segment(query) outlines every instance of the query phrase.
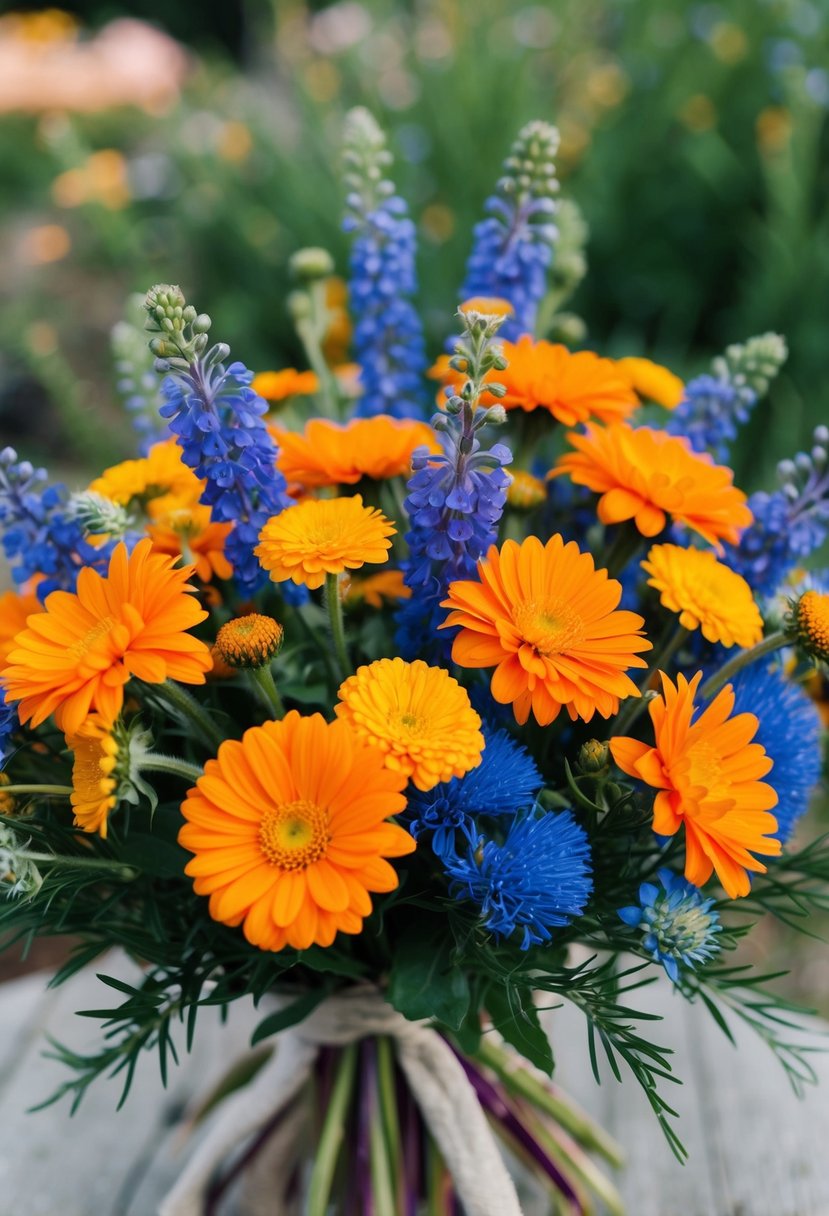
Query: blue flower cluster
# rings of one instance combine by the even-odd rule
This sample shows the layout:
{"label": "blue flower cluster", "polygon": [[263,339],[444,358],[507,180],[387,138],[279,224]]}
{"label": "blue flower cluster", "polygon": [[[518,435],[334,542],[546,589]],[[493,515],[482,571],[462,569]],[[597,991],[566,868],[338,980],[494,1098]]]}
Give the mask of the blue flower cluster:
{"label": "blue flower cluster", "polygon": [[674,984],[679,981],[681,967],[693,970],[696,963],[706,963],[720,948],[715,935],[721,931],[718,913],[712,910],[715,901],[704,897],[697,888],[667,868],[660,868],[657,873],[661,886],[646,882],[639,887],[639,904],[621,908],[617,914],[630,927],[640,929],[643,934],[642,947],[656,962],[660,963]]}
{"label": "blue flower cluster", "polygon": [[234,578],[243,592],[251,595],[268,580],[253,551],[265,522],[290,504],[283,475],[276,468],[277,448],[262,418],[268,407],[250,386],[254,374],[237,361],[226,367],[221,359],[228,353],[226,346],[216,345],[205,356],[197,357],[186,371],[172,370],[161,385],[164,404],[160,411],[181,446],[184,462],[208,483],[200,499],[210,507],[213,520],[234,523],[224,550],[234,569]]}
{"label": "blue flower cluster", "polygon": [[521,949],[550,941],[552,928],[565,926],[582,913],[592,890],[592,881],[588,837],[569,811],[560,813],[529,814],[515,818],[503,843],[488,840],[469,845],[465,853],[445,865],[450,878],[450,892],[456,898],[471,901],[479,907],[482,925],[500,938],[509,938],[517,929],[521,934]]}
{"label": "blue flower cluster", "polygon": [[553,199],[558,190],[553,159],[558,149],[559,135],[555,128],[544,122],[531,122],[521,130],[503,167],[503,175],[485,205],[486,217],[475,226],[473,247],[467,266],[461,298],[497,297],[509,300],[514,314],[506,319],[502,330],[503,338],[514,341],[523,333],[534,333],[538,308],[546,292],[548,273],[552,264],[554,245],[558,234],[553,219],[556,208]]}
{"label": "blue flower cluster", "polygon": [[80,568],[87,566],[104,571],[107,567],[113,545],[94,547],[87,542],[82,525],[67,512],[68,491],[62,484],[47,485],[48,475],[45,469],[36,469],[28,462],[18,460],[16,451],[9,447],[0,452],[0,528],[3,550],[12,567],[12,578],[20,586],[37,575],[43,575],[36,592],[42,601],[53,589],[74,590]]}
{"label": "blue flower cluster", "polygon": [[0,772],[4,767],[6,762],[10,755],[8,747],[10,737],[18,725],[17,709],[15,705],[6,701],[5,692],[0,684]]}
{"label": "blue flower cluster", "polygon": [[118,323],[113,327],[110,340],[116,374],[116,387],[125,407],[132,416],[133,425],[139,437],[139,452],[144,457],[153,444],[169,437],[169,432],[159,414],[160,402],[158,379],[153,368],[153,359],[142,328],[143,297],[135,296],[130,299],[128,308],[129,318]]}
{"label": "blue flower cluster", "polygon": [[750,411],[757,399],[756,394],[750,390],[739,392],[733,384],[709,374],[703,374],[688,382],[683,399],[671,415],[665,429],[671,434],[687,436],[694,451],[711,453],[718,462],[725,462],[728,458],[730,443],[736,438],[738,425],[747,421]]}
{"label": "blue flower cluster", "polygon": [[355,321],[353,341],[363,391],[355,410],[357,417],[387,414],[397,417],[423,417],[425,406],[424,374],[426,367],[426,353],[420,318],[411,301],[417,290],[415,265],[416,235],[405,201],[394,193],[394,187],[385,174],[391,160],[383,133],[369,112],[360,107],[349,114],[345,131],[346,213],[342,228],[353,237],[350,260],[349,303]]}
{"label": "blue flower cluster", "polygon": [[754,741],[762,745],[773,762],[773,768],[766,779],[778,793],[778,805],[771,810],[778,820],[777,837],[784,843],[789,840],[797,822],[806,811],[821,776],[821,742],[822,724],[817,707],[800,686],[785,677],[779,666],[770,667],[760,661],[743,669],[732,682],[735,695],[735,713],[748,712],[757,716],[759,724]]}
{"label": "blue flower cluster", "polygon": [[543,781],[533,758],[504,730],[493,731],[484,727],[485,746],[480,765],[461,778],[454,778],[425,792],[412,788],[408,795],[409,830],[416,839],[430,831],[433,851],[446,862],[457,858],[458,832],[461,833],[463,847],[476,842],[478,838],[477,816],[515,815],[532,807]]}

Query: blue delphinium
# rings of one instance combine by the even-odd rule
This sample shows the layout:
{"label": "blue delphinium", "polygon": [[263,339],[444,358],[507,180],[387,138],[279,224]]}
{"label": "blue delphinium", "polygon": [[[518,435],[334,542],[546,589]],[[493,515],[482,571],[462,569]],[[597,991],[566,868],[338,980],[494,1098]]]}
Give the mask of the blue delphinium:
{"label": "blue delphinium", "polygon": [[667,868],[660,868],[657,873],[661,886],[646,881],[639,887],[639,904],[621,908],[617,914],[626,924],[643,932],[642,947],[656,962],[660,963],[674,984],[679,981],[681,968],[694,969],[696,964],[707,962],[720,948],[715,935],[721,931],[718,913],[712,910],[715,901],[704,897],[697,888]]}
{"label": "blue delphinium", "polygon": [[144,316],[143,297],[135,295],[130,297],[127,308],[128,318],[117,323],[111,331],[110,341],[116,375],[116,388],[126,409],[132,416],[133,425],[139,437],[139,453],[145,457],[153,444],[169,437],[170,433],[159,412],[161,403],[158,378],[154,371],[153,360],[142,328]]}
{"label": "blue delphinium", "polygon": [[513,306],[513,315],[505,321],[503,336],[512,341],[523,333],[534,333],[538,308],[546,292],[557,232],[553,219],[557,207],[553,199],[559,188],[553,161],[559,145],[558,130],[547,123],[534,121],[522,128],[503,167],[503,174],[485,205],[486,217],[475,226],[473,248],[467,264],[461,298],[496,297],[506,299]]}
{"label": "blue delphinium", "polygon": [[240,362],[225,364],[230,348],[220,343],[206,350],[210,319],[187,306],[179,288],[164,285],[151,288],[146,304],[148,315],[147,328],[158,335],[149,346],[158,357],[157,370],[168,373],[162,385],[162,414],[181,447],[183,461],[207,482],[200,500],[211,508],[212,520],[234,525],[225,543],[225,553],[234,570],[234,577],[242,593],[252,594],[268,580],[253,551],[265,522],[290,504],[283,475],[276,469],[277,448],[263,420],[268,405],[250,387],[254,375]]}
{"label": "blue delphinium", "polygon": [[505,731],[484,728],[485,746],[480,764],[464,776],[439,784],[428,792],[413,788],[408,796],[407,814],[411,817],[407,825],[415,839],[430,831],[432,848],[438,856],[450,858],[455,853],[458,831],[468,843],[477,840],[476,816],[514,815],[532,807],[542,783],[541,775],[531,755]]}
{"label": "blue delphinium", "polygon": [[[409,549],[404,578],[414,595],[398,610],[396,643],[404,657],[442,658],[449,640],[435,631],[446,615],[439,607],[450,582],[474,576],[477,562],[496,538],[497,526],[505,506],[510,478],[504,467],[512,461],[511,451],[502,443],[486,448],[479,438],[483,427],[506,418],[502,406],[486,409],[477,405],[486,372],[506,366],[498,347],[491,343],[502,319],[471,312],[464,314],[465,337],[458,345],[456,358],[468,378],[459,395],[450,394],[445,413],[433,418],[444,450],[435,455],[425,447],[415,449],[405,505],[411,525],[405,537]],[[499,386],[488,383],[487,390],[497,392]]]}
{"label": "blue delphinium", "polygon": [[785,677],[779,666],[769,667],[761,661],[744,668],[732,681],[735,695],[735,713],[748,712],[756,715],[759,725],[753,741],[762,745],[773,762],[773,768],[765,779],[778,794],[778,803],[771,812],[778,820],[777,837],[784,843],[790,838],[797,822],[808,808],[811,797],[821,777],[821,743],[822,723],[816,706],[800,686]]}
{"label": "blue delphinium", "polygon": [[770,382],[777,374],[787,355],[786,343],[778,334],[768,333],[728,347],[724,355],[713,360],[712,373],[700,375],[687,384],[683,399],[672,413],[665,429],[670,433],[687,436],[694,451],[710,453],[719,462],[727,461],[731,442],[737,437],[738,426],[746,421],[755,403],[767,390]]}
{"label": "blue delphinium", "polygon": [[10,737],[18,725],[17,706],[6,701],[5,692],[0,684],[0,772],[4,767],[9,757],[9,743]]}
{"label": "blue delphinium", "polygon": [[87,566],[101,570],[107,569],[112,545],[94,547],[87,541],[83,527],[68,511],[69,493],[62,484],[49,485],[46,469],[35,469],[29,462],[18,460],[16,451],[9,447],[0,452],[0,531],[4,553],[12,568],[12,578],[20,586],[35,576],[43,576],[37,587],[37,595],[43,601],[53,589],[74,590],[80,568]]}
{"label": "blue delphinium", "polygon": [[420,318],[411,301],[417,290],[415,263],[416,232],[404,200],[397,195],[386,174],[392,159],[383,133],[370,113],[361,106],[348,114],[345,131],[346,216],[342,227],[353,239],[350,261],[349,303],[354,322],[353,345],[363,391],[354,412],[362,417],[385,413],[397,417],[422,417],[426,407],[425,384],[426,354]]}
{"label": "blue delphinium", "polygon": [[794,566],[815,552],[825,542],[829,531],[829,428],[821,424],[814,431],[811,452],[798,454],[793,460],[785,460],[777,467],[781,488],[771,493],[757,492],[748,499],[755,520],[743,534],[737,547],[728,547],[726,562],[745,578],[754,590],[771,596]]}
{"label": "blue delphinium", "polygon": [[478,904],[482,924],[500,938],[509,938],[516,930],[521,932],[521,949],[550,941],[552,928],[565,926],[582,913],[592,890],[592,881],[588,837],[568,811],[560,813],[529,814],[512,821],[503,844],[488,840],[469,845],[462,855],[447,859],[445,863],[453,897]]}

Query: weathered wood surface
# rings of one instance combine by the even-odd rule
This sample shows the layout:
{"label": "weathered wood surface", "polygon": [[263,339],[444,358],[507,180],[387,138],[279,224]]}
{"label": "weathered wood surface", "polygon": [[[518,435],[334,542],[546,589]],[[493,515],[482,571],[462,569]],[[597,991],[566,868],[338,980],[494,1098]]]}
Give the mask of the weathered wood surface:
{"label": "weathered wood surface", "polygon": [[[799,1102],[791,1093],[782,1070],[757,1038],[738,1029],[736,1051],[701,1008],[689,1008],[665,983],[639,993],[639,1005],[664,1015],[667,1021],[654,1024],[654,1036],[676,1048],[676,1069],[686,1085],[671,1089],[692,1161],[684,1168],[675,1163],[635,1082],[616,1083],[609,1074],[598,1088],[590,1075],[583,1022],[576,1011],[566,1008],[553,1015],[559,1082],[621,1141],[630,1162],[619,1182],[631,1216],[829,1216],[829,1057],[815,1057],[824,1084]],[[66,1102],[31,1115],[25,1110],[48,1095],[65,1075],[62,1066],[43,1057],[47,1033],[81,1050],[97,1044],[97,1023],[73,1016],[79,1009],[117,1004],[117,995],[86,971],[58,991],[46,991],[43,975],[27,977],[0,988],[0,1214],[27,1216],[155,1216],[157,1204],[190,1148],[182,1112],[222,1074],[237,1051],[243,1049],[258,1015],[243,1002],[223,1027],[211,1010],[202,1011],[193,1054],[172,1074],[168,1090],[162,1089],[155,1060],[148,1057],[138,1071],[127,1106],[116,1116],[117,1082],[93,1085],[77,1115],[70,1120]],[[107,961],[107,972],[130,976],[130,964]]]}

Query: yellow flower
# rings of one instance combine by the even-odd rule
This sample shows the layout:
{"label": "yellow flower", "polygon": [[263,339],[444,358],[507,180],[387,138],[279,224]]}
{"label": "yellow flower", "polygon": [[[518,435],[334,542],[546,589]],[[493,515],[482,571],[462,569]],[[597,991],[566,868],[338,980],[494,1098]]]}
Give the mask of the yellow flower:
{"label": "yellow flower", "polygon": [[347,569],[356,569],[367,563],[387,562],[391,542],[387,539],[397,531],[378,509],[364,506],[360,495],[336,499],[307,500],[290,507],[268,520],[260,534],[260,543],[254,551],[261,564],[275,582],[290,580],[314,589],[322,585],[327,574],[341,574]]}
{"label": "yellow flower", "polygon": [[751,647],[762,639],[763,622],[751,590],[745,579],[718,560],[712,552],[669,544],[653,545],[641,567],[651,575],[647,583],[659,591],[662,605],[679,615],[680,625],[690,630],[699,628],[707,641],[727,646]]}
{"label": "yellow flower", "polygon": [[631,386],[640,397],[658,404],[667,409],[674,409],[684,397],[684,382],[668,369],[648,359],[635,357],[628,357],[617,361],[616,367],[629,381]]}
{"label": "yellow flower", "polygon": [[792,614],[792,630],[798,642],[813,657],[829,664],[829,594],[808,590],[800,598],[794,606]]}
{"label": "yellow flower", "polygon": [[215,646],[216,653],[229,667],[236,668],[261,667],[272,659],[281,647],[284,632],[282,626],[273,618],[257,613],[253,613],[226,622],[218,631]]}
{"label": "yellow flower", "polygon": [[426,791],[454,776],[460,777],[479,764],[484,745],[480,716],[472,709],[467,692],[444,669],[430,666],[421,660],[408,663],[398,657],[393,659],[381,659],[360,668],[340,686],[335,712],[337,717],[349,723],[360,738],[383,751],[387,768],[407,775],[418,789]]}
{"label": "yellow flower", "polygon": [[389,570],[380,572],[363,579],[353,579],[345,592],[344,602],[351,604],[363,601],[369,606],[376,609],[382,608],[385,599],[397,600],[410,598],[412,593],[410,588],[404,583],[403,574],[401,570]]}
{"label": "yellow flower", "polygon": [[87,717],[76,732],[66,737],[67,746],[74,752],[71,802],[75,815],[74,824],[86,832],[96,832],[106,839],[109,813],[116,807],[118,782],[116,774],[120,750],[113,726],[96,712]]}
{"label": "yellow flower", "polygon": [[146,457],[122,462],[107,469],[91,483],[89,489],[125,507],[138,500],[143,506],[150,500],[169,494],[198,500],[204,484],[182,460],[181,449],[175,440],[169,439],[153,445]]}
{"label": "yellow flower", "polygon": [[546,500],[547,492],[545,483],[538,478],[523,470],[512,470],[512,480],[507,490],[507,501],[509,505],[517,509],[528,510],[540,505]]}

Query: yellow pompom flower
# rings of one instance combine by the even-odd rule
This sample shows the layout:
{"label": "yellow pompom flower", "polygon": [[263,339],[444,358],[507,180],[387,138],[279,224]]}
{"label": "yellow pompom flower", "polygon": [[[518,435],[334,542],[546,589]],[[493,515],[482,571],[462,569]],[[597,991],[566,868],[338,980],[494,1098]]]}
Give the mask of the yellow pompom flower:
{"label": "yellow pompom flower", "polygon": [[284,632],[282,626],[272,618],[256,612],[231,620],[222,625],[216,637],[215,650],[221,660],[232,668],[242,668],[259,667],[269,662],[278,652],[282,644]]}
{"label": "yellow pompom flower", "polygon": [[761,640],[763,633],[763,621],[750,587],[744,578],[719,561],[711,551],[682,547],[670,544],[653,545],[641,566],[649,575],[648,584],[660,592],[661,605],[679,614],[680,625],[689,630],[700,629],[704,637],[711,643],[749,648]]}
{"label": "yellow pompom flower", "polygon": [[792,616],[792,633],[801,646],[813,657],[825,663],[829,663],[829,594],[819,592],[815,590],[807,590],[799,599],[793,607]]}
{"label": "yellow pompom flower", "polygon": [[444,669],[431,666],[420,660],[409,663],[398,657],[381,659],[360,668],[339,687],[336,716],[349,723],[361,739],[383,751],[387,768],[404,773],[418,789],[426,791],[454,776],[461,777],[479,764],[484,745],[480,718],[472,707],[466,690]]}
{"label": "yellow pompom flower", "polygon": [[386,562],[391,544],[389,539],[397,530],[378,509],[364,506],[361,495],[336,499],[307,500],[290,507],[268,520],[260,534],[260,542],[254,552],[274,583],[289,580],[312,589],[320,588],[328,574],[340,575],[347,569],[357,569],[368,563]]}

